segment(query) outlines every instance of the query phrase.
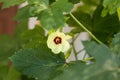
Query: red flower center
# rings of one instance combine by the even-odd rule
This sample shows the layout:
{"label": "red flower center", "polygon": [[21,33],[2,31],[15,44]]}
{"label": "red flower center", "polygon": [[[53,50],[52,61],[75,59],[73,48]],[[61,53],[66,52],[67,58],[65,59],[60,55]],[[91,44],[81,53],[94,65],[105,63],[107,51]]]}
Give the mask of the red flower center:
{"label": "red flower center", "polygon": [[57,36],[57,38],[56,36],[54,40],[55,44],[60,44],[62,42],[62,38]]}

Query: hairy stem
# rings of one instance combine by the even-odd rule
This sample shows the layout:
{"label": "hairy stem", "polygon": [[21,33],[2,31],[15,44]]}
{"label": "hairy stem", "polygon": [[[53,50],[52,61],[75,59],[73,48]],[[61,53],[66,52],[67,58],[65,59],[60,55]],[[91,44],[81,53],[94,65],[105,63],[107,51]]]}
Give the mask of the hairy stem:
{"label": "hairy stem", "polygon": [[90,36],[100,44],[104,44],[92,34],[81,22],[77,20],[77,19],[70,11],[70,16],[82,27],[85,31],[89,33]]}

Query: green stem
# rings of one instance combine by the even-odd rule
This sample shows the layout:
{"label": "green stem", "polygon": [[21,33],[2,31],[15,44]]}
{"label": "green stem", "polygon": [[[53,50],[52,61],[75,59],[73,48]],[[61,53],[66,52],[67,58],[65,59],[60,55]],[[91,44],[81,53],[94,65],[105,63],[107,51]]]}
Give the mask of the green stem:
{"label": "green stem", "polygon": [[60,32],[63,32],[63,27],[60,27]]}
{"label": "green stem", "polygon": [[76,53],[78,54],[85,50],[84,48],[80,50]]}
{"label": "green stem", "polygon": [[68,59],[69,58],[72,51],[72,46],[67,52],[65,55],[65,59]]}
{"label": "green stem", "polygon": [[90,57],[88,58],[87,58],[83,60],[82,61],[86,62],[94,59],[94,57]]}
{"label": "green stem", "polygon": [[73,52],[75,56],[75,59],[78,60],[77,54],[74,44],[74,42],[75,40],[73,35],[72,39],[73,41],[72,42]]}
{"label": "green stem", "polygon": [[103,44],[100,40],[95,37],[84,25],[79,21],[78,21],[76,17],[74,17],[74,16],[70,11],[70,16],[82,27],[85,31],[89,33],[89,36],[90,34],[92,38],[96,40],[99,44]]}
{"label": "green stem", "polygon": [[84,52],[83,59],[84,60],[87,54],[85,53]]}

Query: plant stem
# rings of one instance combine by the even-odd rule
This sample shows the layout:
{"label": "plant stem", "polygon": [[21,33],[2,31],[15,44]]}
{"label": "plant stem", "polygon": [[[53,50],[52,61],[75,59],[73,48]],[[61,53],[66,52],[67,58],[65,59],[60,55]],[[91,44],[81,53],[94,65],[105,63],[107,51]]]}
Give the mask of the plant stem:
{"label": "plant stem", "polygon": [[72,42],[73,52],[75,56],[75,59],[78,60],[77,54],[74,44],[74,42],[75,40],[73,35],[72,39],[73,41]]}
{"label": "plant stem", "polygon": [[60,27],[60,32],[63,32],[63,27]]}
{"label": "plant stem", "polygon": [[76,53],[78,54],[85,50],[84,48],[80,50]]}
{"label": "plant stem", "polygon": [[65,59],[68,59],[69,58],[72,51],[72,47],[66,52],[65,57]]}
{"label": "plant stem", "polygon": [[85,53],[84,52],[83,59],[84,60],[87,54]]}
{"label": "plant stem", "polygon": [[104,44],[92,34],[81,22],[77,20],[77,19],[70,11],[70,15],[82,28],[87,32],[88,32],[91,37],[96,40],[99,44]]}
{"label": "plant stem", "polygon": [[95,57],[90,57],[88,58],[87,58],[83,60],[82,61],[86,62],[90,60],[93,60],[94,58]]}

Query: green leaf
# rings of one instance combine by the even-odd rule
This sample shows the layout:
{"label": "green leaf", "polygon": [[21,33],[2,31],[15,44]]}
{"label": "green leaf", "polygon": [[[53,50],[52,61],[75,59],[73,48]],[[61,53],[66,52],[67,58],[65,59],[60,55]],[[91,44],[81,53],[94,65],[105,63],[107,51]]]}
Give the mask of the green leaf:
{"label": "green leaf", "polygon": [[21,80],[37,80],[33,78],[28,77],[30,76],[22,75],[21,78]]}
{"label": "green leaf", "polygon": [[31,48],[27,49],[24,49],[17,52],[10,58],[12,62],[16,69],[22,72],[22,73],[27,75],[38,79],[39,80],[47,80],[51,79],[61,71],[61,69],[65,63],[65,60],[63,55],[61,54],[63,53],[61,53],[57,55],[53,54],[47,47],[46,45],[41,43],[41,44],[38,48],[30,49]]}
{"label": "green leaf", "polygon": [[[106,44],[109,44],[110,43],[112,38],[114,34],[119,32],[120,31],[120,27],[119,27],[120,25],[119,20],[117,14],[110,15],[104,16],[106,17],[101,17],[101,12],[103,8],[104,7],[98,6],[93,15],[92,16],[86,13],[82,12],[79,11],[79,10],[73,13],[73,14],[85,27],[89,30],[101,41]],[[80,26],[70,17],[67,21],[68,24],[73,27],[75,26],[75,28],[71,31],[73,34],[77,33],[81,33],[79,32],[84,31],[81,27],[82,26]]]}
{"label": "green leaf", "polygon": [[[72,13],[77,19],[78,20],[86,27],[90,30],[91,26],[90,28],[91,24],[91,18],[89,14],[79,11],[76,11]],[[74,21],[72,17],[70,17],[67,21],[67,22],[70,27],[74,27],[74,29],[72,29],[71,33],[76,34],[74,33],[79,33],[83,31],[84,31],[81,26],[80,26]],[[68,16],[69,18],[69,15]]]}
{"label": "green leaf", "polygon": [[119,8],[120,6],[120,0],[103,0],[103,2],[104,10],[103,8],[104,14],[103,12],[102,16],[106,16],[108,14],[106,13],[113,14],[117,11],[118,6]]}
{"label": "green leaf", "polygon": [[28,30],[28,20],[24,19],[26,20],[19,21],[21,22],[17,25],[15,30],[14,33],[15,40],[17,45],[16,48],[19,49],[24,45],[25,41],[23,40],[22,40],[21,36],[23,32],[24,34],[24,31]]}
{"label": "green leaf", "polygon": [[48,9],[49,4],[49,0],[28,0],[28,3],[31,5],[33,6],[31,6],[29,11],[31,16],[36,16],[34,15],[39,14],[46,9]]}
{"label": "green leaf", "polygon": [[5,80],[8,70],[8,66],[6,65],[1,64],[0,67],[0,80]]}
{"label": "green leaf", "polygon": [[51,6],[53,10],[60,12],[71,12],[69,11],[73,8],[73,4],[68,2],[68,0],[58,0],[51,5]]}
{"label": "green leaf", "polygon": [[0,63],[5,60],[8,60],[8,57],[12,55],[12,54],[16,49],[16,42],[13,40],[16,40],[12,37],[8,35],[0,35]]}
{"label": "green leaf", "polygon": [[[104,44],[100,45],[94,42],[83,42],[83,44],[85,47],[86,52],[92,56],[94,56],[97,63],[98,62],[100,63],[98,64],[103,64],[105,61],[109,59],[112,60],[113,55],[112,54],[111,50],[105,45]],[[94,50],[94,48],[95,48],[95,49]],[[113,59],[113,61],[114,61],[114,60]]]}
{"label": "green leaf", "polygon": [[39,18],[38,18],[41,22],[42,27],[43,27],[49,30],[54,29],[56,29],[62,26],[62,28],[65,24],[65,19],[62,13],[61,13],[57,11],[53,11],[50,9],[43,11],[39,16]]}
{"label": "green leaf", "polygon": [[112,41],[112,44],[117,45],[118,44],[119,46],[120,42],[120,33],[116,33],[118,34],[114,35],[114,37]]}
{"label": "green leaf", "polygon": [[17,72],[13,66],[11,66],[8,72],[7,76],[5,76],[6,79],[4,80],[19,80],[21,75],[18,71]]}
{"label": "green leaf", "polygon": [[38,26],[37,25],[34,29],[30,30],[28,30],[24,31],[22,35],[21,34],[22,38],[22,39],[27,40],[41,40],[41,41],[45,40],[45,32],[43,28]]}
{"label": "green leaf", "polygon": [[107,63],[106,66],[102,66],[102,68],[100,65],[94,64],[86,65],[85,63],[78,61],[73,63],[70,65],[70,66],[65,69],[64,69],[63,73],[54,79],[55,80],[119,80],[120,76],[119,73],[120,75],[120,69],[118,68],[116,69],[112,66],[107,66]]}
{"label": "green leaf", "polygon": [[[29,5],[30,4],[34,4],[38,5],[38,4],[41,5],[42,4],[49,5],[49,0],[28,0]],[[39,4],[39,3],[40,3],[41,4]]]}
{"label": "green leaf", "polygon": [[[58,29],[59,27],[63,27],[65,24],[65,15],[64,17],[63,12],[68,12],[66,13],[70,12],[71,8],[72,10],[73,5],[72,4],[67,1],[69,0],[57,0],[57,1],[52,4],[51,3],[51,8],[49,8],[40,13],[40,15],[38,15],[38,19],[41,21],[41,25],[45,28],[49,30],[54,29]],[[67,7],[64,7],[65,6]]]}
{"label": "green leaf", "polygon": [[8,68],[8,63],[4,64],[5,65],[1,64],[0,67],[0,80],[20,80],[20,73],[18,71],[17,72],[13,66],[9,66]]}
{"label": "green leaf", "polygon": [[120,26],[119,28],[120,25],[119,20],[117,16],[117,14],[110,15],[104,16],[106,17],[101,17],[101,12],[103,8],[99,6],[98,7],[94,13],[93,17],[92,22],[91,30],[94,35],[101,41],[107,44],[109,44],[109,43],[111,40],[115,32],[116,33],[120,31]]}
{"label": "green leaf", "polygon": [[119,51],[120,47],[120,33],[116,34],[112,40],[111,48],[114,53],[117,54],[117,55],[120,59],[120,49]]}
{"label": "green leaf", "polygon": [[40,43],[46,43],[47,40],[45,36],[45,32],[42,27],[37,26],[32,30],[27,30],[21,35],[22,39],[22,40],[26,42],[26,45],[24,47],[28,48],[35,47],[39,46]]}
{"label": "green leaf", "polygon": [[64,72],[58,76],[53,80],[119,80],[120,76],[119,73],[120,75],[120,69],[118,64],[117,61],[112,54],[112,53],[108,47],[104,45],[100,45],[94,42],[84,42],[84,45],[86,52],[90,54],[96,61],[94,62],[89,62],[89,64],[84,63],[81,61],[70,62],[72,63],[62,71]]}
{"label": "green leaf", "polygon": [[[83,4],[81,5],[79,5],[77,9],[77,11],[79,11],[92,15],[96,9],[98,5],[100,5],[102,1],[100,0],[82,0],[79,2]],[[74,1],[76,0],[72,0]]]}
{"label": "green leaf", "polygon": [[51,4],[57,0],[49,0],[49,4]]}
{"label": "green leaf", "polygon": [[68,1],[74,4],[79,3],[81,1],[79,0],[70,0]]}
{"label": "green leaf", "polygon": [[15,20],[21,21],[27,19],[29,19],[30,15],[29,12],[30,6],[26,6],[24,7],[19,9],[16,16],[15,17],[14,16]]}
{"label": "green leaf", "polygon": [[120,22],[120,7],[118,7],[117,10],[117,12],[119,20]]}
{"label": "green leaf", "polygon": [[14,32],[14,36],[17,38],[15,39],[20,38],[21,34],[25,31],[28,30],[28,20],[24,19],[26,20],[23,20],[20,22],[19,23],[16,27],[15,31]]}
{"label": "green leaf", "polygon": [[9,8],[9,7],[17,5],[22,3],[26,1],[27,0],[0,0],[0,2],[3,2],[3,4],[2,8],[4,9],[5,8]]}

